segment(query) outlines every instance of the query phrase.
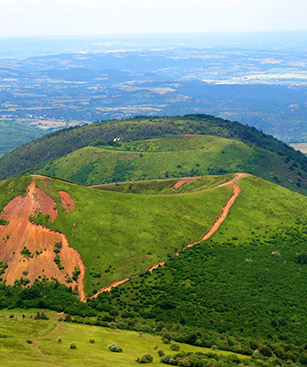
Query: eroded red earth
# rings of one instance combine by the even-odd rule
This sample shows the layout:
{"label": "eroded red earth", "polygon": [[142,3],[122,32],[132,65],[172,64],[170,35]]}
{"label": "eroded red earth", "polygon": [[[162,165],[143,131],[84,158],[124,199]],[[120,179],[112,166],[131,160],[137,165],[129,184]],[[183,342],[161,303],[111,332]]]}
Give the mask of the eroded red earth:
{"label": "eroded red earth", "polygon": [[[1,214],[0,218],[6,221],[6,225],[0,225],[0,259],[9,265],[2,276],[7,285],[13,285],[15,281],[24,278],[28,278],[31,284],[38,278],[56,279],[60,282],[66,285],[78,290],[81,300],[85,302],[86,298],[84,290],[84,283],[85,267],[79,254],[75,249],[71,248],[65,235],[51,230],[42,226],[31,223],[29,216],[33,215],[38,211],[45,215],[49,215],[52,221],[57,217],[58,212],[55,208],[56,202],[43,191],[36,187],[35,180],[28,186],[28,192],[26,196],[18,196],[8,203]],[[63,194],[63,191],[60,195],[63,207],[67,211],[74,210],[74,203],[68,193]],[[60,270],[54,259],[56,255],[54,251],[57,247],[61,247],[58,253],[60,260],[60,264],[64,269]],[[72,280],[73,273],[77,269],[81,270],[77,281]]]}

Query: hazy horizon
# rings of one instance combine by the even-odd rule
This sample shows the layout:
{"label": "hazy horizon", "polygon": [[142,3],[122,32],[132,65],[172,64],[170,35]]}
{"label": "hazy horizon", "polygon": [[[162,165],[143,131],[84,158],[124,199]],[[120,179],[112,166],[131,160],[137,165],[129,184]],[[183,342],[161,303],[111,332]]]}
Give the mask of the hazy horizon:
{"label": "hazy horizon", "polygon": [[55,0],[51,2],[47,0],[0,0],[0,12],[2,16],[0,27],[0,37],[14,36],[73,36],[160,34],[240,32],[295,31],[303,31],[307,30],[306,22],[307,4],[306,0],[252,0],[248,1],[240,0],[192,0],[188,2],[183,0],[149,0],[145,2],[140,0],[117,0],[116,2],[109,0]]}

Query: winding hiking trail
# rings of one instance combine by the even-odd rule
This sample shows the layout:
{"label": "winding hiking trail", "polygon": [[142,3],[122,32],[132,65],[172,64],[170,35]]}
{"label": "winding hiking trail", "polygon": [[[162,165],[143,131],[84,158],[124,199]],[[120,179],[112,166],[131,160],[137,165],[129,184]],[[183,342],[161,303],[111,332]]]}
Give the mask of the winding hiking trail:
{"label": "winding hiking trail", "polygon": [[[202,242],[210,238],[218,229],[227,217],[230,209],[241,192],[240,188],[235,182],[246,175],[245,173],[236,173],[232,180],[209,189],[203,191],[218,189],[217,188],[230,185],[233,187],[233,191],[225,206],[226,207],[222,207],[222,212],[206,234],[199,240],[195,242],[188,244],[180,250],[175,253],[175,256],[179,256],[180,252]],[[108,292],[112,290],[112,288],[116,287],[134,278],[138,277],[138,275],[134,275],[120,280],[115,281],[104,287],[99,290],[90,298],[96,298],[100,294],[104,292]],[[174,191],[188,181],[194,179],[201,178],[199,177],[186,177],[175,184],[172,191]],[[160,266],[164,266],[166,261],[160,261],[147,268],[144,273],[148,271],[151,273]]]}
{"label": "winding hiking trail", "polygon": [[[77,288],[82,301],[86,301],[84,286],[85,267],[79,253],[69,245],[68,239],[64,234],[53,231],[43,226],[31,222],[29,218],[39,212],[50,217],[52,222],[58,216],[58,211],[55,207],[57,203],[42,190],[36,187],[34,179],[28,187],[28,191],[26,196],[17,196],[6,205],[0,216],[6,223],[0,226],[0,258],[8,265],[2,276],[7,285],[13,285],[16,279],[24,278],[27,283],[32,284],[35,280],[40,278],[57,279],[60,283]],[[67,209],[73,209],[72,198],[65,195]],[[80,269],[80,274],[77,281],[71,279],[76,268]],[[55,261],[55,249],[59,249],[57,255],[63,270],[60,269]]]}

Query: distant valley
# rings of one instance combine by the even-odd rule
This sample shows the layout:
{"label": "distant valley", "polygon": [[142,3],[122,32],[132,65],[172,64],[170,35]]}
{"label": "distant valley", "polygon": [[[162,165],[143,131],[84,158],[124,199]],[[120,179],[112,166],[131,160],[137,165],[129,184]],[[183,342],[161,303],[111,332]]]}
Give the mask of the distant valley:
{"label": "distant valley", "polygon": [[[0,120],[19,124],[28,128],[37,127],[42,133],[66,127],[91,123],[100,120],[127,118],[138,115],[158,116],[200,113],[210,114],[254,126],[287,142],[295,143],[301,141],[306,142],[306,97],[305,52],[302,42],[304,34],[292,35],[292,42],[285,37],[269,36],[267,45],[250,47],[248,40],[233,39],[230,46],[221,39],[214,44],[210,39],[201,38],[170,48],[168,39],[161,41],[158,48],[148,41],[148,46],[143,45],[143,50],[134,49],[135,45],[131,40],[121,43],[121,48],[107,51],[105,46],[95,46],[93,39],[88,45],[80,43],[85,51],[72,48],[74,52],[66,53],[60,48],[58,53],[53,52],[51,40],[49,54],[46,40],[46,54],[22,58],[4,58],[5,52],[0,60]],[[0,149],[7,153],[10,149],[1,138],[6,132],[5,125],[0,124]],[[20,128],[21,141],[12,143],[12,148],[16,147],[23,141],[28,141],[27,133]],[[276,42],[276,47],[270,47],[270,38]]]}

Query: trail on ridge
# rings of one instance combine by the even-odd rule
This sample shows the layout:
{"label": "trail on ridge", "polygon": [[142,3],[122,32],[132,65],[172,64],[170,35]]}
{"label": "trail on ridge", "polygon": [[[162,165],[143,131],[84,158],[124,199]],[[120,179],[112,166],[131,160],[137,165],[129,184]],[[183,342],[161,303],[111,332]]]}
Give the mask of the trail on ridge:
{"label": "trail on ridge", "polygon": [[[230,209],[239,195],[241,191],[239,186],[235,182],[246,175],[245,173],[236,173],[232,180],[209,189],[207,190],[212,190],[221,187],[230,185],[234,188],[231,196],[226,203],[225,207],[222,207],[222,213],[218,218],[213,224],[209,230],[201,239],[195,242],[188,244],[184,247],[176,252],[175,256],[179,256],[180,252],[202,242],[210,238],[218,229],[227,217]],[[104,292],[108,292],[112,290],[112,288],[116,287],[126,282],[131,279],[138,277],[138,275],[134,275],[120,280],[115,281],[104,287],[99,290],[90,298],[96,298],[100,294]],[[172,191],[174,191],[188,181],[192,179],[196,179],[199,177],[187,177],[176,183]],[[144,272],[148,271],[151,273],[160,266],[164,266],[166,261],[161,261],[154,264],[148,268]]]}

